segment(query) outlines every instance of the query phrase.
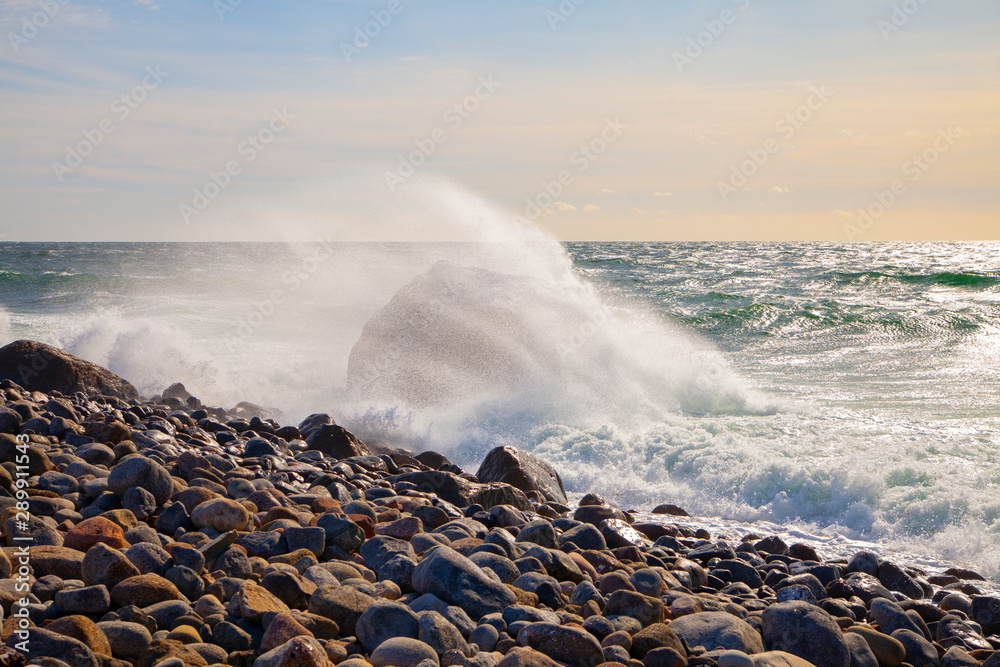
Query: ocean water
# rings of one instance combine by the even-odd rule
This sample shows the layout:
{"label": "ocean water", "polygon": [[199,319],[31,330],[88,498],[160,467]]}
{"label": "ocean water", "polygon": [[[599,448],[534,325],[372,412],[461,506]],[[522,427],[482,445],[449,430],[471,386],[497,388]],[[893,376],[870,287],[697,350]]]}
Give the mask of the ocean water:
{"label": "ocean water", "polygon": [[584,243],[560,244],[521,220],[474,224],[461,241],[433,243],[0,243],[0,342],[28,337],[49,342],[116,371],[149,397],[177,380],[205,402],[230,407],[243,399],[262,405],[288,423],[323,410],[365,438],[442,451],[472,470],[489,448],[505,442],[533,450],[558,467],[570,492],[601,492],[624,506],[648,509],[659,502],[678,503],[697,515],[783,524],[800,534],[838,535],[970,564],[996,576],[1000,566],[1000,243]]}

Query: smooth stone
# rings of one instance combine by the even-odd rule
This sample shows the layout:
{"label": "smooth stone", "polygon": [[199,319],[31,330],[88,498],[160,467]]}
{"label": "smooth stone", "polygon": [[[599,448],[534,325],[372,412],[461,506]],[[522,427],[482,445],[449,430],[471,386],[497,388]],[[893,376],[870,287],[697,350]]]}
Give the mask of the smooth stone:
{"label": "smooth stone", "polygon": [[936,667],[938,662],[938,654],[932,643],[927,640],[923,635],[910,630],[901,629],[892,633],[892,638],[898,641],[903,645],[905,652],[904,662],[916,667]]}
{"label": "smooth stone", "polygon": [[373,602],[374,598],[359,591],[352,587],[337,585],[318,589],[310,598],[308,604],[308,612],[330,619],[335,622],[346,635],[351,635],[355,633],[357,621]]}
{"label": "smooth stone", "polygon": [[454,624],[438,612],[429,610],[419,613],[419,630],[418,639],[433,648],[437,654],[442,656],[449,651],[456,650],[466,656],[470,653],[470,649],[461,632]]}
{"label": "smooth stone", "polygon": [[191,513],[191,521],[197,528],[211,527],[222,533],[233,530],[241,530],[245,528],[249,519],[249,511],[242,504],[227,498],[216,498],[199,503]]}
{"label": "smooth stone", "polygon": [[868,643],[860,634],[845,632],[844,639],[851,653],[851,663],[852,667],[879,667],[879,663],[875,655],[872,651]]}
{"label": "smooth stone", "polygon": [[54,597],[55,607],[63,614],[89,614],[102,615],[110,609],[111,599],[107,587],[103,585],[96,585],[79,588],[64,589],[56,593]]}
{"label": "smooth stone", "polygon": [[370,664],[374,667],[417,667],[422,661],[429,660],[435,665],[440,664],[437,653],[428,645],[416,639],[405,637],[397,637],[386,640],[370,655]]}
{"label": "smooth stone", "polygon": [[112,469],[108,477],[108,488],[122,499],[130,487],[142,487],[152,494],[158,506],[166,502],[174,492],[174,486],[173,481],[169,473],[164,467],[144,456],[137,454],[126,457],[117,462]]}
{"label": "smooth stone", "polygon": [[127,557],[119,551],[110,547],[103,543],[97,543],[88,550],[84,556],[82,564],[82,577],[85,585],[103,584],[110,589],[127,578],[142,574]]}
{"label": "smooth stone", "polygon": [[756,667],[753,659],[743,651],[735,650],[727,650],[718,656],[717,661],[718,667]]}
{"label": "smooth stone", "polygon": [[888,635],[863,625],[854,625],[846,630],[846,633],[858,634],[866,641],[879,664],[885,667],[896,667],[902,663],[905,658],[905,648],[902,643]]}
{"label": "smooth stone", "polygon": [[431,593],[443,600],[461,608],[473,619],[478,619],[488,614],[499,612],[516,602],[516,595],[496,579],[490,577],[476,564],[449,547],[439,546],[426,553],[412,574],[412,586],[419,593]]}
{"label": "smooth stone", "polygon": [[135,660],[139,658],[152,640],[151,634],[147,628],[137,623],[121,621],[102,621],[97,624],[106,637],[114,657],[127,660]]}
{"label": "smooth stone", "polygon": [[324,647],[319,641],[312,637],[306,636],[296,636],[283,644],[263,654],[255,660],[252,667],[326,667],[331,664]]}
{"label": "smooth stone", "polygon": [[124,509],[128,509],[138,518],[143,520],[153,515],[157,506],[156,499],[151,492],[141,487],[131,487],[126,492],[122,498],[122,505]]}
{"label": "smooth stone", "polygon": [[774,604],[763,611],[762,618],[763,638],[767,647],[774,650],[783,650],[810,661],[817,667],[850,667],[851,654],[843,638],[843,632],[830,615],[819,607],[798,601]]}
{"label": "smooth stone", "polygon": [[749,654],[764,652],[764,646],[757,631],[743,620],[725,612],[703,612],[684,616],[669,623],[668,627],[689,646],[702,645],[711,650],[716,648],[739,650]]}
{"label": "smooth stone", "polygon": [[393,637],[406,637],[418,640],[420,631],[420,620],[417,614],[407,606],[400,603],[387,600],[375,600],[364,612],[359,618],[356,624],[355,633],[359,642],[369,654],[385,641]]}
{"label": "smooth stone", "polygon": [[519,631],[516,642],[521,646],[528,646],[546,655],[556,661],[575,667],[595,667],[603,661],[603,649],[595,637],[585,630],[551,623],[531,623]]}

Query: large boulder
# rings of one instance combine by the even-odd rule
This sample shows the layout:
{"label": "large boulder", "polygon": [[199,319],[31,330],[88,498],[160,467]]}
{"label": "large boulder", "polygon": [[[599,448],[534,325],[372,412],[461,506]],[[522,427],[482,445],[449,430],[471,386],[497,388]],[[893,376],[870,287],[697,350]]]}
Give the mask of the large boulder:
{"label": "large boulder", "polygon": [[500,482],[508,484],[526,493],[536,490],[548,499],[564,504],[568,502],[562,480],[557,471],[550,465],[529,452],[505,445],[496,448],[489,452],[478,469],[476,476],[481,482]]}
{"label": "large boulder", "polygon": [[412,576],[412,586],[420,594],[431,593],[440,599],[463,609],[474,621],[490,613],[498,613],[516,602],[516,596],[509,588],[487,575],[479,566],[449,547],[439,546],[429,551],[415,569]]}
{"label": "large boulder", "polygon": [[48,392],[56,391],[66,395],[72,395],[77,392],[94,392],[127,400],[139,399],[139,393],[132,384],[105,368],[79,358],[51,345],[29,340],[18,340],[0,348],[0,380],[8,379],[27,389]]}

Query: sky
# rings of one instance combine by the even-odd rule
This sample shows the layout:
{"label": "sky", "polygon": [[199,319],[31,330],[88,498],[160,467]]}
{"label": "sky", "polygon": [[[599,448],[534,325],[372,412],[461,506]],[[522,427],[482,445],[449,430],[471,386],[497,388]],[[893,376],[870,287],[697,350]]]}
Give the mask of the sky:
{"label": "sky", "polygon": [[[291,235],[380,240],[429,236],[437,206],[455,206],[448,193],[462,192],[463,214],[526,217],[564,240],[802,240],[851,241],[1000,238],[1000,5],[994,0],[689,0],[547,0],[324,0],[269,2],[258,0],[0,0],[0,237],[9,240],[264,240]],[[415,211],[425,218],[419,226],[378,225],[379,215],[403,221]]]}

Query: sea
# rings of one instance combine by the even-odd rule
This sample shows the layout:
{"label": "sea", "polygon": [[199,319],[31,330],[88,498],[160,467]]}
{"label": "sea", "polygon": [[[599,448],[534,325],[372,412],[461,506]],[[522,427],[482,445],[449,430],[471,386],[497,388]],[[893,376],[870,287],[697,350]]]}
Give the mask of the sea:
{"label": "sea", "polygon": [[283,423],[295,423],[312,412],[326,412],[360,436],[420,450],[434,448],[472,472],[490,448],[506,443],[531,450],[557,467],[570,494],[598,493],[623,507],[647,511],[659,503],[674,503],[724,531],[779,531],[844,549],[867,545],[932,566],[952,561],[976,568],[995,579],[1000,573],[1000,246],[992,242],[780,243],[634,242],[560,243],[524,220],[482,225],[456,242],[344,242],[336,240],[259,243],[0,243],[0,344],[26,337],[54,344],[121,374],[149,398],[177,381],[206,404],[230,407],[243,400],[262,406]]}

